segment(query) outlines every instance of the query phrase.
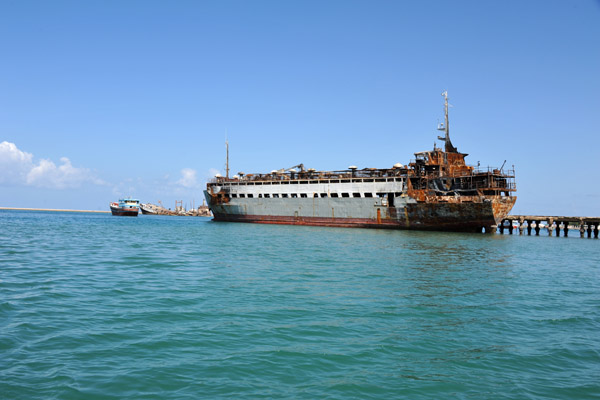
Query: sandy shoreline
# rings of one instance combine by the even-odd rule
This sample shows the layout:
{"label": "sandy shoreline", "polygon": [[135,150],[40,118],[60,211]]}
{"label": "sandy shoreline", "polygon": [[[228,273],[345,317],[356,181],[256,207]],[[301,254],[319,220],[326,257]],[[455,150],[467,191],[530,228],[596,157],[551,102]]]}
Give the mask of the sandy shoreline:
{"label": "sandy shoreline", "polygon": [[56,209],[34,208],[25,208],[5,207],[0,207],[0,210],[12,210],[33,211],[41,211],[62,212],[69,212],[90,213],[110,213],[110,211],[105,211],[83,210],[61,209]]}

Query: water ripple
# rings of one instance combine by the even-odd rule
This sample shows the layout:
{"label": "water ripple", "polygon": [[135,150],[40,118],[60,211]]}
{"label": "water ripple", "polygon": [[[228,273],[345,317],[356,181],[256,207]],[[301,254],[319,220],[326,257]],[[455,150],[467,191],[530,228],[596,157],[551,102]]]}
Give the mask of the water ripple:
{"label": "water ripple", "polygon": [[427,399],[432,398],[489,399],[598,398],[600,369],[600,280],[598,241],[590,240],[366,230],[214,223],[202,218],[145,217],[134,219],[85,214],[0,211],[0,392],[3,398],[51,399],[110,398],[178,399],[219,398]]}

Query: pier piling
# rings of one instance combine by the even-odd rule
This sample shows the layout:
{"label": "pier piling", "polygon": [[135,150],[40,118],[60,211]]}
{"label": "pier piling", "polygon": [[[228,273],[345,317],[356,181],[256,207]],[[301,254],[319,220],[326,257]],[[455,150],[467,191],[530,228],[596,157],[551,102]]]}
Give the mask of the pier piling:
{"label": "pier piling", "polygon": [[519,231],[519,235],[523,235],[523,228],[524,220],[523,218],[519,218],[519,225],[518,227]]}
{"label": "pier piling", "polygon": [[532,235],[532,229],[535,233],[535,236],[539,236],[542,226],[542,222],[546,223],[545,227],[548,232],[548,236],[553,236],[553,232],[556,231],[556,237],[560,237],[562,232],[563,237],[568,237],[569,228],[579,230],[580,238],[594,238],[598,239],[600,235],[600,217],[578,217],[556,216],[508,215],[498,226],[498,230],[502,235],[507,228],[509,234],[513,234],[514,229],[518,229],[519,235],[523,235],[526,229],[528,237]]}

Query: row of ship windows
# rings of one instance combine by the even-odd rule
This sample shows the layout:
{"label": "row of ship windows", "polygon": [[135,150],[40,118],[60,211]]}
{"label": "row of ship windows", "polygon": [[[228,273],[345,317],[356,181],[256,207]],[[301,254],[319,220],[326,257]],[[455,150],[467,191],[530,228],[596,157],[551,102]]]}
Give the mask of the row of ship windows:
{"label": "row of ship windows", "polygon": [[[366,197],[364,198],[381,197],[386,197],[389,193],[378,193],[374,194],[369,192],[367,193],[357,193],[313,193],[311,197],[317,198],[319,197],[323,198],[327,197],[338,198],[338,197],[347,198],[352,197],[357,198]],[[309,197],[307,193],[294,193],[290,194],[258,194],[256,198],[305,198]],[[254,198],[254,194],[234,194],[229,195],[233,198]],[[394,193],[397,197],[401,196],[401,193]]]}
{"label": "row of ship windows", "polygon": [[404,178],[365,178],[363,179],[357,178],[353,179],[333,179],[329,180],[325,179],[321,180],[300,181],[296,180],[286,181],[267,181],[245,182],[229,182],[228,185],[268,185],[291,184],[315,184],[338,183],[365,182],[402,182]]}

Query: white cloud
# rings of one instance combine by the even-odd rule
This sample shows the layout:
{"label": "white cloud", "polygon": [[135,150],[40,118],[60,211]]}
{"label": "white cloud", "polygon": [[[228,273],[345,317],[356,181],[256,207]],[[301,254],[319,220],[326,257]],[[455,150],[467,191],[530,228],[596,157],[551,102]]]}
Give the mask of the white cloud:
{"label": "white cloud", "polygon": [[0,145],[0,168],[2,172],[0,174],[0,183],[13,183],[24,182],[28,172],[33,168],[32,154],[24,152],[18,149],[14,143],[3,141]]}
{"label": "white cloud", "polygon": [[19,163],[31,163],[32,158],[32,154],[24,152],[18,149],[14,143],[3,141],[0,145],[0,161],[14,162]]}
{"label": "white cloud", "polygon": [[64,157],[60,159],[61,164],[57,166],[53,161],[46,159],[42,159],[36,164],[31,153],[24,152],[18,149],[14,143],[5,141],[0,144],[0,167],[2,171],[0,175],[0,183],[59,189],[78,187],[85,183],[90,183],[98,185],[106,185],[106,183],[95,176],[89,169],[73,167],[68,158]]}
{"label": "white cloud", "polygon": [[193,169],[189,168],[185,168],[181,170],[182,178],[176,182],[178,184],[184,187],[189,188],[193,188],[198,186],[196,175],[198,173]]}

